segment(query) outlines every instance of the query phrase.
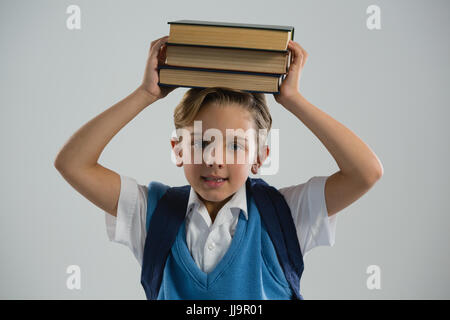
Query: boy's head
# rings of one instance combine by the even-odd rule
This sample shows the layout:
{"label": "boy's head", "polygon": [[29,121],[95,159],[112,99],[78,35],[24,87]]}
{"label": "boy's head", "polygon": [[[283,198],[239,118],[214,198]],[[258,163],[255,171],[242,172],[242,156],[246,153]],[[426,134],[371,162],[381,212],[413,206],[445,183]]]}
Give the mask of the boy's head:
{"label": "boy's head", "polygon": [[[255,174],[269,154],[269,149],[265,142],[272,125],[272,119],[263,93],[253,93],[222,87],[215,87],[211,88],[193,88],[188,90],[174,112],[174,122],[177,135],[170,141],[177,160],[177,166],[184,167],[185,175],[189,183],[204,200],[214,202],[227,201],[246,181],[250,172]],[[223,182],[206,181],[204,177],[210,175],[225,178]]]}

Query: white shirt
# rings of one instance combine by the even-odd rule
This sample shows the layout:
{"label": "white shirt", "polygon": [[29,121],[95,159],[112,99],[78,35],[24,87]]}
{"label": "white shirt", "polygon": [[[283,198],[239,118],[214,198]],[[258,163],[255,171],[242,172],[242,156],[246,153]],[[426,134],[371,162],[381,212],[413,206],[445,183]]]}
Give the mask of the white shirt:
{"label": "white shirt", "polygon": [[[224,255],[229,247],[237,225],[241,208],[245,218],[248,219],[245,183],[219,211],[213,224],[205,206],[192,187],[190,192],[186,216],[186,239],[188,247],[194,260],[201,270],[207,273],[211,271]],[[302,254],[304,258],[310,250],[317,246],[333,246],[335,241],[336,215],[328,217],[324,191],[327,176],[314,176],[305,183],[277,189],[285,198],[292,214]],[[121,175],[121,187],[116,218],[105,211],[105,222],[109,240],[126,245],[131,250],[141,266],[146,236],[146,217],[148,190],[148,186],[138,184],[135,179]]]}

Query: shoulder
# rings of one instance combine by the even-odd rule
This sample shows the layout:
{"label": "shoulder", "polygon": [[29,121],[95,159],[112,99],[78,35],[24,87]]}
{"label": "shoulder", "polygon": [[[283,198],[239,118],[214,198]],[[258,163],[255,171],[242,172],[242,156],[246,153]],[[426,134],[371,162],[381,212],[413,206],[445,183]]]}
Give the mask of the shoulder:
{"label": "shoulder", "polygon": [[125,175],[120,175],[121,181],[121,187],[119,203],[126,207],[131,208],[128,210],[141,211],[145,211],[152,210],[152,208],[156,206],[156,204],[170,186],[158,181],[151,181],[145,185],[138,183],[136,179],[129,177]]}
{"label": "shoulder", "polygon": [[158,181],[150,181],[147,186],[147,189],[149,197],[160,198],[161,198],[164,194],[170,187],[170,186]]}
{"label": "shoulder", "polygon": [[333,246],[335,241],[336,220],[335,217],[328,217],[327,209],[325,199],[325,186],[328,176],[313,176],[308,180],[299,184],[281,188],[278,190],[284,197],[290,208],[294,223],[297,231],[297,235],[302,253],[304,256],[315,247],[320,246]]}
{"label": "shoulder", "polygon": [[153,212],[158,202],[161,198],[166,192],[167,190],[171,188],[170,186],[158,181],[152,181],[148,183],[147,188],[147,212]]}

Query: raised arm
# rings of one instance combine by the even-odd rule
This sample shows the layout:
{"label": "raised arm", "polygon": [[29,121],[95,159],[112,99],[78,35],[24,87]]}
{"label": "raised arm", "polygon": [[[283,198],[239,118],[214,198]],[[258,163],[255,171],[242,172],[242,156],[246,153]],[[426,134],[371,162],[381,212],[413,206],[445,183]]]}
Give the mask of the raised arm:
{"label": "raised arm", "polygon": [[280,88],[280,94],[274,94],[275,100],[302,121],[323,144],[335,160],[340,170],[328,177],[325,187],[325,196],[328,216],[334,215],[354,202],[367,192],[382,176],[384,169],[376,154],[356,134],[339,122],[306,100],[299,92],[299,79],[308,55],[306,51],[296,42],[290,41],[288,46],[293,58],[288,74]]}
{"label": "raised arm", "polygon": [[167,40],[167,35],[152,42],[151,45],[143,82],[135,91],[88,122],[75,132],[64,145],[55,158],[54,165],[68,183],[74,187],[77,191],[97,206],[116,217],[117,212],[117,205],[120,193],[120,176],[115,172],[99,164],[98,159],[106,146],[116,134],[138,114],[149,105],[162,98],[175,89],[166,87],[162,88],[158,86],[158,76],[157,69],[158,63],[163,63],[165,59],[165,49],[164,44]]}

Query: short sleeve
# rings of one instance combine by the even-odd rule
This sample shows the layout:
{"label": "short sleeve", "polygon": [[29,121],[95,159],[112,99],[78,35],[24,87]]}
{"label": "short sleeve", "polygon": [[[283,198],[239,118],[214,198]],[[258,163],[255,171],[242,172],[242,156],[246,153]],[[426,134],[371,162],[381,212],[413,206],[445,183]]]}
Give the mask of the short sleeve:
{"label": "short sleeve", "polygon": [[148,187],[144,185],[139,185],[135,179],[126,176],[120,175],[121,185],[117,211],[117,218],[105,211],[105,221],[107,234],[110,241],[120,243],[129,247],[141,266],[146,236],[146,215],[147,207]]}
{"label": "short sleeve", "polygon": [[314,176],[304,183],[283,188],[278,190],[284,197],[290,208],[296,229],[301,250],[304,257],[305,255],[316,246],[333,246],[335,242],[336,218],[336,214],[328,218],[328,212],[326,207],[325,194],[325,184],[328,176]]}

